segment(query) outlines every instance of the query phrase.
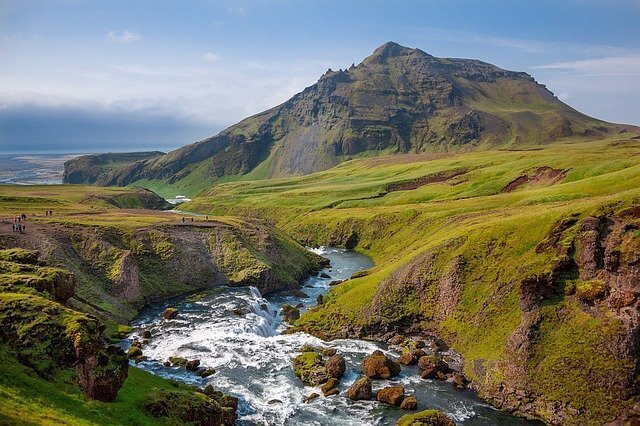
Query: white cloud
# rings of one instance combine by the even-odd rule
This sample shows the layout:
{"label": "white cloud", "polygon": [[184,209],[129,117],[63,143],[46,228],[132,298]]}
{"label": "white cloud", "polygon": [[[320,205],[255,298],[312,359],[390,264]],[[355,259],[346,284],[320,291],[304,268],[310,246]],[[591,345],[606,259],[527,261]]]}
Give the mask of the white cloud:
{"label": "white cloud", "polygon": [[585,74],[594,75],[640,75],[640,55],[630,55],[626,56],[621,56],[607,57],[595,59],[581,60],[554,63],[545,65],[541,65],[532,67],[536,69],[565,70],[577,71]]}
{"label": "white cloud", "polygon": [[204,58],[206,61],[213,62],[219,59],[219,56],[216,54],[212,52],[207,52],[204,56]]}
{"label": "white cloud", "polygon": [[248,10],[246,6],[232,6],[227,8],[227,11],[233,14],[244,15]]}
{"label": "white cloud", "polygon": [[119,33],[112,31],[108,32],[106,36],[107,40],[111,42],[118,43],[132,43],[140,40],[140,36],[138,33],[127,31],[129,30],[125,30]]}

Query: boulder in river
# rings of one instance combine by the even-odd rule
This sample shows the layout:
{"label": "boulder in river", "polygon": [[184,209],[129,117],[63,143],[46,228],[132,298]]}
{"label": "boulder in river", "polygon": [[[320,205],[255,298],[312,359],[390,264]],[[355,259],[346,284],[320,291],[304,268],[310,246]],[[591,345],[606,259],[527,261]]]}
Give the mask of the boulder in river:
{"label": "boulder in river", "polygon": [[405,398],[404,392],[404,388],[400,386],[389,386],[391,387],[386,387],[378,391],[377,396],[377,400],[380,402],[396,406],[400,406]]}
{"label": "boulder in river", "polygon": [[288,304],[284,304],[281,309],[281,314],[284,320],[288,322],[292,322],[300,318],[300,310]]}
{"label": "boulder in river", "polygon": [[329,286],[335,286],[342,283],[343,282],[345,281],[343,280],[334,280],[330,282],[329,281]]}
{"label": "boulder in river", "polygon": [[139,346],[131,346],[127,352],[127,355],[129,359],[134,359],[139,357],[143,355],[143,353]]}
{"label": "boulder in river", "polygon": [[362,366],[362,372],[368,377],[372,379],[388,379],[397,375],[400,373],[401,369],[400,365],[389,357],[379,350],[375,350],[373,354],[364,358]]}
{"label": "boulder in river", "polygon": [[406,396],[400,405],[400,408],[404,410],[410,410],[412,411],[417,409],[418,402],[416,397],[412,396]]}
{"label": "boulder in river", "polygon": [[163,318],[167,320],[173,319],[177,317],[178,314],[178,310],[177,309],[172,307],[169,307],[165,309],[162,315]]}
{"label": "boulder in river", "polygon": [[150,339],[152,336],[150,331],[145,329],[145,330],[142,331],[141,336],[144,339]]}
{"label": "boulder in river", "polygon": [[320,305],[324,304],[325,300],[324,296],[322,294],[318,294],[316,298],[316,301],[318,305]]}
{"label": "boulder in river", "polygon": [[309,298],[309,295],[306,293],[300,290],[293,290],[292,294],[296,297],[301,298]]}
{"label": "boulder in river", "polygon": [[320,278],[326,279],[330,279],[331,277],[331,276],[324,272],[322,272],[319,274]]}
{"label": "boulder in river", "polygon": [[198,371],[198,375],[201,377],[205,378],[215,374],[216,370],[212,368],[203,368],[201,367]]}
{"label": "boulder in river", "polygon": [[397,422],[397,426],[455,426],[455,422],[443,413],[437,410],[425,410],[412,414],[407,414],[401,417]]}
{"label": "boulder in river", "polygon": [[432,379],[436,378],[441,379],[441,375],[445,375],[445,374],[450,372],[450,368],[442,359],[437,356],[433,355],[426,355],[419,358],[418,365],[421,370],[421,374],[422,378],[427,379]]}
{"label": "boulder in river", "polygon": [[339,383],[337,379],[332,377],[327,382],[321,386],[321,389],[325,397],[328,393],[333,390],[337,387]]}
{"label": "boulder in river", "polygon": [[170,361],[172,365],[177,366],[186,366],[187,362],[187,359],[182,357],[169,357],[169,361]]}
{"label": "boulder in river", "polygon": [[188,360],[185,364],[185,368],[190,371],[197,371],[198,368],[200,364],[200,361],[197,359],[193,360]]}
{"label": "boulder in river", "polygon": [[328,358],[325,364],[325,368],[328,375],[330,377],[338,379],[342,377],[346,370],[346,363],[344,357],[340,355],[333,355]]}
{"label": "boulder in river", "polygon": [[319,394],[314,392],[303,399],[304,404],[305,403],[308,403],[317,398],[320,396]]}
{"label": "boulder in river", "polygon": [[455,387],[459,389],[463,389],[467,387],[468,381],[466,377],[462,374],[458,372],[454,372],[451,376],[451,380],[454,386]]}
{"label": "boulder in river", "polygon": [[373,398],[372,384],[371,380],[366,376],[359,379],[349,388],[347,393],[347,397],[352,400],[369,400]]}
{"label": "boulder in river", "polygon": [[306,384],[313,386],[318,386],[318,385],[326,382],[329,378],[322,360],[322,355],[313,351],[306,351],[295,357],[292,361],[295,375],[299,378]]}

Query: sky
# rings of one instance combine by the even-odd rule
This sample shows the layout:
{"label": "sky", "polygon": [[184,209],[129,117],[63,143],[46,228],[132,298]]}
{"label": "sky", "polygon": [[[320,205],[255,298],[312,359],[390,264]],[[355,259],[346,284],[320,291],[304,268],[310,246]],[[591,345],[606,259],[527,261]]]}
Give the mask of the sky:
{"label": "sky", "polygon": [[333,0],[174,1],[0,0],[0,152],[95,152],[158,149],[166,151],[210,136],[246,117],[277,105],[316,81],[328,68],[339,69],[358,63],[380,45],[390,40],[437,56],[479,59],[512,70],[527,72],[577,110],[608,121],[640,125],[640,0],[421,0],[417,1]]}

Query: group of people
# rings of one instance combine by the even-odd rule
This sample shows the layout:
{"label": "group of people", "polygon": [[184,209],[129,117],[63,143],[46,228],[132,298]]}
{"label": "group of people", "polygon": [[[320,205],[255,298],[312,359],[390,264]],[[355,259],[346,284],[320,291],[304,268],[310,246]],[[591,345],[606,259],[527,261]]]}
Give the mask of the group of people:
{"label": "group of people", "polygon": [[14,217],[13,230],[12,228],[13,232],[25,233],[26,227],[23,222],[26,221],[27,217],[25,213],[23,213],[19,215]]}
{"label": "group of people", "polygon": [[[187,221],[188,220],[184,217],[182,217],[182,223],[186,223]],[[189,221],[194,222],[194,218],[193,217],[189,219],[191,220]]]}

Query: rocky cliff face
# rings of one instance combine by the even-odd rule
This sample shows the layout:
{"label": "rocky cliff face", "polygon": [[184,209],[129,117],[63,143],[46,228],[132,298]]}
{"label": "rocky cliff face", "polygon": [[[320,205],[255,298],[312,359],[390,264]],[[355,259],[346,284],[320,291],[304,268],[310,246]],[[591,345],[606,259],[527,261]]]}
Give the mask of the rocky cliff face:
{"label": "rocky cliff face", "polygon": [[[441,336],[465,357],[464,372],[474,381],[473,386],[481,396],[499,408],[542,419],[552,424],[592,424],[638,419],[637,402],[640,379],[640,237],[639,230],[640,210],[635,206],[614,212],[611,208],[590,216],[568,216],[558,222],[534,248],[532,257],[512,254],[509,236],[486,233],[453,239],[415,257],[380,283],[371,302],[356,315],[363,321],[342,321],[343,328],[332,332],[310,326],[309,330],[327,338],[361,337],[387,340],[396,335],[424,334]],[[341,232],[342,238],[345,242],[349,233]],[[339,323],[340,314],[333,314]]]}
{"label": "rocky cliff face", "polygon": [[126,185],[142,179],[161,180],[174,184],[189,176],[211,182],[223,176],[237,176],[254,172],[257,178],[309,173],[329,168],[348,158],[366,153],[383,154],[471,149],[487,146],[548,143],[566,136],[599,134],[615,130],[611,125],[582,115],[561,102],[549,91],[525,73],[508,71],[478,60],[437,58],[417,49],[407,48],[391,42],[383,45],[361,63],[346,70],[328,71],[314,84],[281,105],[244,120],[215,136],[164,155],[109,167],[95,167],[95,163],[104,163],[100,156],[81,157],[68,163],[64,181],[94,183],[101,185]]}
{"label": "rocky cliff face", "polygon": [[280,232],[264,224],[245,222],[188,222],[184,224],[164,224],[136,229],[132,231],[111,227],[78,226],[31,223],[29,233],[16,238],[12,233],[0,234],[0,246],[32,249],[40,252],[40,259],[54,265],[59,265],[74,272],[75,291],[72,297],[56,287],[52,294],[69,299],[68,303],[85,312],[120,321],[129,321],[144,304],[190,291],[221,285],[254,285],[264,294],[299,288],[301,280],[311,272],[319,269],[325,260],[307,250]]}
{"label": "rocky cliff face", "polygon": [[[46,267],[35,264],[37,253],[14,249],[0,251],[0,282],[0,335],[3,343],[13,350],[21,363],[30,367],[40,376],[46,379],[54,377],[64,370],[75,370],[76,381],[87,396],[104,402],[113,401],[127,376],[128,362],[123,350],[116,346],[107,346],[102,336],[105,328],[97,319],[60,305],[74,295],[74,284],[73,275],[67,271]],[[49,286],[42,286],[41,282],[46,282]]]}

